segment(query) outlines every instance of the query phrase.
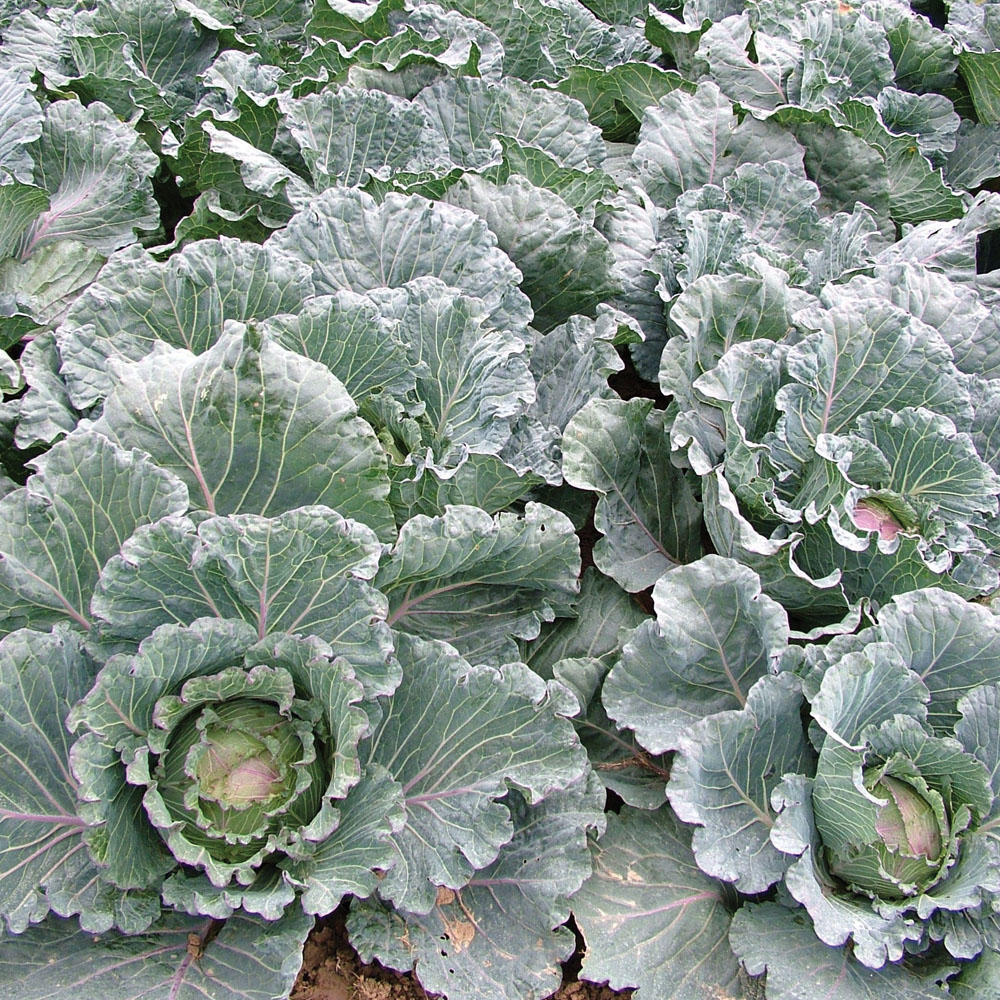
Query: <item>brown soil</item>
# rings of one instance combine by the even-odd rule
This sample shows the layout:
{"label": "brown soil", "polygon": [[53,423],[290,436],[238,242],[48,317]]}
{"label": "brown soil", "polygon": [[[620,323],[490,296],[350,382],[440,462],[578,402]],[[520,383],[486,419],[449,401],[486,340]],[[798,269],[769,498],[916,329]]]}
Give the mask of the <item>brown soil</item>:
{"label": "brown soil", "polygon": [[[344,926],[344,912],[339,911],[320,923],[306,941],[303,966],[289,1000],[429,1000],[439,995],[426,993],[412,974],[401,974],[376,964],[362,964],[349,944]],[[551,1000],[627,1000],[632,994],[631,990],[616,992],[605,986],[575,981],[566,981]]]}

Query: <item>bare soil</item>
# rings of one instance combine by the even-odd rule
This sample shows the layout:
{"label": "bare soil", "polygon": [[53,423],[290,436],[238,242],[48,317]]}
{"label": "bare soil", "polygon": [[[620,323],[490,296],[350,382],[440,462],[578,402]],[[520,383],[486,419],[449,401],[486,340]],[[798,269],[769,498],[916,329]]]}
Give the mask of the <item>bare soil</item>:
{"label": "bare soil", "polygon": [[[344,912],[339,910],[321,923],[310,935],[305,945],[303,966],[289,1000],[431,1000],[439,995],[427,993],[411,973],[399,973],[385,968],[377,963],[362,964],[348,942],[344,924]],[[570,969],[563,985],[553,996],[552,1000],[627,1000],[633,991],[612,991],[606,986],[577,981]]]}

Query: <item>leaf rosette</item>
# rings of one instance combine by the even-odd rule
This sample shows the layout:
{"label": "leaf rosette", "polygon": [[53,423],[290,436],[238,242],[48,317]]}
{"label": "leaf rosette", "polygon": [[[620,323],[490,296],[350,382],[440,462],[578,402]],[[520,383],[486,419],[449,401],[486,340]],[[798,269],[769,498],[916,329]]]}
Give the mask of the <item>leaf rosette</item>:
{"label": "leaf rosette", "polygon": [[[341,819],[337,806],[360,776],[357,745],[369,722],[358,704],[364,692],[348,664],[319,639],[278,635],[262,640],[243,622],[203,619],[186,628],[167,624],[155,630],[133,657],[115,656],[99,671],[92,689],[72,710],[67,722],[72,731],[84,731],[69,755],[88,821],[104,820],[91,835],[111,879],[123,888],[145,885],[158,867],[168,871],[172,865],[153,865],[144,875],[127,875],[129,845],[153,828],[174,861],[201,870],[213,886],[252,885],[276,860],[308,858],[337,828]],[[132,811],[116,808],[93,782],[97,765],[119,800],[142,806]]]}

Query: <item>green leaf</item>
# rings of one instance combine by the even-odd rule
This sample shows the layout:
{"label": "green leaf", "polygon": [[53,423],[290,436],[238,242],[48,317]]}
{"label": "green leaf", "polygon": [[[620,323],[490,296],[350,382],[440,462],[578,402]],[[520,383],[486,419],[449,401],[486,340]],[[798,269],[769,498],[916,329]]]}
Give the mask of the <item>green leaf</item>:
{"label": "green leaf", "polygon": [[863,296],[841,297],[831,309],[810,313],[805,323],[820,329],[790,349],[786,367],[792,380],[778,391],[774,405],[784,413],[777,430],[786,444],[778,454],[774,448],[771,455],[790,468],[809,463],[818,434],[849,432],[863,413],[883,409],[898,411],[906,407],[922,406],[941,414],[958,416],[965,410],[967,395],[951,362],[951,353],[935,330],[910,321],[910,316],[887,302]]}
{"label": "green leaf", "polygon": [[326,366],[342,383],[360,407],[372,393],[384,392],[403,403],[416,389],[416,374],[426,372],[423,366],[411,360],[395,320],[382,312],[376,303],[367,297],[343,288],[334,294],[309,297],[293,314],[273,315],[261,326],[279,344]]}
{"label": "green leaf", "polygon": [[515,263],[523,275],[522,288],[532,301],[535,325],[544,332],[575,314],[593,314],[597,304],[616,292],[618,287],[611,273],[613,258],[607,240],[554,192],[538,188],[525,178],[513,175],[501,187],[470,174],[449,189],[446,198],[449,203],[471,210],[484,219],[496,237],[498,245]]}
{"label": "green leaf", "polygon": [[22,258],[28,257],[41,245],[70,238],[106,254],[136,240],[137,230],[152,230],[159,224],[159,214],[150,181],[160,161],[131,126],[120,121],[106,105],[96,102],[86,107],[73,100],[62,100],[49,105],[42,134],[34,149],[36,185],[50,193],[50,203],[26,233],[20,252]]}
{"label": "green leaf", "polygon": [[[562,484],[562,469],[553,452],[571,418],[589,401],[596,398],[614,398],[615,394],[608,383],[608,376],[625,366],[614,347],[619,327],[615,314],[604,311],[595,323],[584,316],[575,316],[546,334],[536,332],[531,350],[530,367],[536,388],[535,400],[525,415],[514,424],[512,437],[502,454],[519,466],[526,465],[553,485]],[[536,455],[539,437],[544,454]]]}
{"label": "green leaf", "polygon": [[530,313],[527,297],[519,290],[520,274],[506,255],[496,247],[496,239],[482,220],[463,209],[428,201],[415,195],[388,194],[380,205],[364,192],[334,187],[311,199],[310,207],[298,213],[269,243],[310,264],[317,293],[333,293],[344,287],[361,293],[380,287],[396,288],[415,277],[431,274],[469,296],[483,298],[495,329],[520,330],[527,324]]}
{"label": "green leaf", "polygon": [[384,316],[397,323],[396,334],[404,346],[406,363],[416,377],[415,395],[424,405],[423,419],[425,455],[414,454],[414,460],[432,466],[446,478],[448,471],[461,465],[467,453],[498,455],[510,437],[510,424],[524,413],[536,394],[527,359],[528,331],[494,327],[481,300],[469,297],[430,276],[410,280],[402,289],[372,291],[372,296],[379,302]]}
{"label": "green leaf", "polygon": [[370,896],[380,884],[380,873],[392,865],[393,851],[389,843],[390,836],[401,833],[406,822],[401,788],[379,767],[370,767],[365,770],[361,781],[339,805],[341,820],[333,833],[319,843],[309,858],[286,861],[282,866],[297,887],[303,888],[301,902],[306,912],[322,915],[332,912],[347,894],[359,901]]}
{"label": "green leaf", "polygon": [[809,771],[812,757],[800,719],[802,700],[799,681],[794,675],[788,673],[764,676],[749,690],[744,709],[713,714],[689,727],[679,738],[680,751],[674,759],[666,795],[680,819],[696,825],[692,846],[700,868],[708,874],[734,884],[739,891],[748,894],[763,892],[782,878],[789,858],[772,846],[768,838],[775,822],[770,803],[771,792],[785,773]]}
{"label": "green leaf", "polygon": [[474,663],[502,664],[518,656],[514,638],[530,639],[536,637],[541,623],[570,612],[579,590],[580,547],[571,522],[564,514],[540,503],[528,502],[522,516],[509,511],[492,518],[476,507],[455,505],[447,508],[444,515],[433,519],[419,515],[402,526],[397,544],[384,561],[374,585],[389,598],[390,611],[387,622],[396,629],[419,637],[447,640]]}
{"label": "green leaf", "polygon": [[907,407],[897,412],[879,411],[862,414],[857,421],[859,433],[874,443],[889,463],[890,473],[883,486],[903,496],[919,512],[950,521],[970,521],[976,513],[995,513],[1000,489],[1000,478],[978,455],[970,435],[958,433],[953,422],[922,407]]}
{"label": "green leaf", "polygon": [[[885,157],[889,187],[890,213],[897,222],[917,222],[929,219],[952,219],[962,215],[964,206],[960,197],[944,184],[940,169],[934,167],[921,150],[919,137],[905,134],[898,135],[889,129],[888,115],[868,102],[854,100],[844,104],[842,109],[851,128],[871,146]],[[959,122],[951,120],[955,130]]]}
{"label": "green leaf", "polygon": [[167,517],[135,533],[103,570],[93,602],[94,613],[110,624],[104,632],[139,640],[167,621],[185,624],[206,616],[245,620],[261,638],[270,633],[287,632],[314,635],[330,644],[336,654],[347,657],[365,686],[383,694],[394,688],[393,672],[386,668],[392,646],[382,621],[387,611],[385,599],[366,583],[375,575],[381,548],[374,533],[362,524],[344,519],[326,507],[302,507],[270,519],[254,515],[203,518]]}
{"label": "green leaf", "polygon": [[979,830],[991,838],[994,843],[1000,843],[1000,687],[995,682],[975,687],[959,700],[958,707],[961,717],[955,727],[955,735],[967,751],[975,756],[985,767],[990,779],[994,800],[988,814],[983,816]]}
{"label": "green leaf", "polygon": [[76,74],[84,79],[86,88],[97,98],[106,102],[124,119],[138,107],[159,124],[166,124],[191,108],[196,91],[195,80],[210,64],[218,48],[217,36],[192,19],[190,13],[165,0],[110,0],[94,10],[81,12],[73,20],[70,43]]}
{"label": "green leaf", "polygon": [[802,855],[786,871],[785,883],[791,895],[807,909],[808,917],[800,912],[800,920],[820,942],[836,948],[851,939],[854,957],[867,969],[881,969],[888,962],[900,962],[908,943],[919,940],[925,930],[921,922],[906,919],[903,912],[910,904],[905,899],[901,905],[884,907],[884,914],[874,908],[870,896],[846,893],[830,893],[831,878],[824,861],[825,855],[814,820],[813,807],[816,801],[811,780],[801,775],[787,775],[772,795],[772,805],[779,815],[771,834],[772,843],[786,853]]}
{"label": "green leaf", "polygon": [[985,124],[993,124],[1000,123],[1000,53],[993,51],[979,52],[962,49],[958,54],[959,69],[970,92],[979,122]]}
{"label": "green leaf", "polygon": [[591,122],[598,127],[609,141],[625,141],[631,138],[638,128],[646,108],[656,105],[663,96],[677,89],[694,90],[693,86],[674,70],[665,70],[651,63],[632,60],[618,65],[603,67],[570,66],[564,78],[556,84],[559,90],[584,104]]}
{"label": "green leaf", "polygon": [[563,473],[568,484],[601,493],[595,513],[595,527],[604,537],[593,547],[596,566],[630,592],[644,590],[666,572],[701,555],[702,549],[700,536],[701,510],[689,475],[671,464],[666,414],[652,409],[652,401],[636,398],[631,400],[595,399],[583,406],[567,425],[563,439]]}
{"label": "green leaf", "polygon": [[897,714],[906,715],[922,722],[927,716],[928,690],[921,678],[907,666],[900,652],[888,642],[871,642],[860,651],[847,653],[825,671],[818,693],[811,698],[813,718],[840,747],[859,749],[863,746],[863,733],[868,727],[877,726]]}
{"label": "green leaf", "polygon": [[928,721],[938,735],[951,734],[959,720],[961,710],[958,703],[980,684],[1000,684],[1000,621],[985,608],[939,589],[924,589],[897,596],[879,611],[877,635],[893,644],[911,670],[918,674],[929,690]]}
{"label": "green leaf", "polygon": [[[76,782],[69,769],[69,747],[71,738],[61,722],[72,705],[91,685],[93,667],[76,634],[61,630],[45,634],[27,630],[10,633],[0,643],[0,742],[3,780],[0,793],[0,857],[0,912],[10,933],[18,934],[45,917],[54,898],[83,881],[98,877],[86,848],[87,823],[76,814]],[[56,908],[67,917],[83,908],[70,903]]]}
{"label": "green leaf", "polygon": [[50,207],[50,200],[46,191],[33,185],[15,181],[0,184],[0,257],[9,257],[22,251],[24,244],[24,235],[30,224]]}
{"label": "green leaf", "polygon": [[87,432],[73,435],[36,460],[37,474],[29,478],[27,485],[0,499],[0,602],[8,630],[21,624],[44,625],[68,619],[88,630],[91,625],[90,601],[101,569],[137,527],[187,507],[187,491],[181,482],[137,451],[125,451],[102,436]]}
{"label": "green leaf", "polygon": [[12,293],[27,305],[36,326],[55,328],[62,322],[70,306],[94,279],[105,263],[105,257],[96,250],[76,241],[67,239],[43,246],[25,261],[8,260],[0,263],[0,290]]}
{"label": "green leaf", "polygon": [[670,309],[670,322],[682,335],[669,338],[660,360],[659,383],[662,393],[673,396],[681,406],[693,406],[697,398],[691,384],[705,372],[711,370],[733,344],[762,339],[777,341],[784,339],[792,328],[791,314],[802,302],[802,296],[788,287],[787,275],[782,271],[761,267],[758,273],[722,275],[707,274],[690,283],[672,303]]}
{"label": "green leaf", "polygon": [[[702,82],[693,96],[677,90],[661,98],[656,107],[647,109],[635,153],[635,161],[648,193],[659,206],[670,207],[679,194],[707,184],[718,185],[744,163],[783,162],[796,171],[801,171],[802,149],[790,134],[773,124],[748,116],[738,123],[730,102],[713,82]],[[704,136],[716,136],[716,141],[710,144],[705,142]]]}
{"label": "green leaf", "polygon": [[772,662],[784,649],[788,639],[788,620],[782,607],[761,592],[759,578],[749,569],[723,557],[712,555],[663,575],[652,590],[657,620],[648,620],[636,629],[606,681],[602,698],[610,716],[623,726],[634,730],[640,743],[654,754],[675,748],[686,726],[716,711],[745,708],[749,690],[769,669]]}
{"label": "green leaf", "polygon": [[479,171],[499,163],[501,156],[520,149],[523,156],[533,152],[543,154],[561,168],[588,172],[604,164],[605,151],[600,132],[588,122],[585,110],[577,101],[543,88],[534,88],[509,75],[497,83],[473,77],[439,79],[419,93],[414,102],[422,107],[436,130],[445,138],[451,160],[466,171]]}
{"label": "green leaf", "polygon": [[696,57],[707,63],[712,78],[727,97],[746,106],[769,111],[788,103],[789,78],[797,68],[802,53],[796,44],[787,39],[757,33],[754,47],[756,58],[752,59],[749,53],[751,30],[748,14],[737,15],[714,22],[701,36]]}
{"label": "green leaf", "polygon": [[26,345],[19,360],[28,388],[18,403],[18,425],[15,431],[15,441],[20,448],[28,448],[38,443],[51,444],[54,440],[71,432],[81,418],[70,402],[65,383],[60,374],[61,359],[52,334],[47,332],[35,337]]}
{"label": "green leaf", "polygon": [[399,99],[383,92],[344,87],[285,102],[285,124],[298,145],[317,191],[335,185],[361,187],[371,180],[390,181],[405,174],[418,175],[425,179],[443,177],[456,166],[451,159],[442,136],[434,130],[419,104]]}
{"label": "green leaf", "polygon": [[419,514],[435,517],[445,513],[449,505],[469,505],[481,508],[489,514],[494,514],[509,507],[530,493],[533,488],[543,481],[541,477],[530,473],[522,474],[495,456],[470,454],[465,462],[455,470],[442,470],[449,478],[442,478],[438,471],[427,465],[412,477],[412,466],[390,466],[390,475],[393,479],[389,500],[399,525]]}
{"label": "green leaf", "polygon": [[729,914],[726,910],[721,886],[706,877],[696,866],[685,830],[677,825],[667,807],[651,813],[624,808],[619,815],[609,814],[607,830],[595,848],[595,872],[572,900],[573,915],[587,945],[580,977],[593,982],[608,982],[612,990],[638,986],[637,1000],[668,996],[675,1000],[701,1000],[715,992],[730,996],[736,990],[737,968],[728,944]]}
{"label": "green leaf", "polygon": [[385,767],[403,788],[407,826],[393,837],[395,864],[382,881],[378,892],[397,906],[415,913],[430,913],[439,887],[462,889],[477,870],[492,864],[515,833],[509,809],[500,802],[509,783],[522,790],[532,805],[579,779],[587,769],[586,756],[568,721],[557,716],[557,694],[521,663],[507,663],[500,669],[471,665],[444,642],[429,642],[400,633],[397,652],[403,668],[403,681],[390,700],[371,740],[370,760]]}
{"label": "green leaf", "polygon": [[538,638],[523,645],[524,660],[537,673],[546,678],[551,678],[554,665],[562,660],[572,658],[597,658],[610,663],[620,651],[625,632],[636,628],[647,616],[634,599],[592,566],[583,571],[580,593],[572,617],[562,618],[543,626]]}
{"label": "green leaf", "polygon": [[1000,123],[986,124],[967,121],[962,122],[958,132],[955,148],[948,157],[944,172],[947,183],[954,187],[970,190],[977,187],[985,181],[1000,176]]}
{"label": "green leaf", "polygon": [[597,775],[605,787],[615,792],[628,805],[643,809],[656,809],[664,802],[665,782],[670,775],[671,760],[668,754],[651,754],[641,747],[632,732],[620,730],[609,717],[601,699],[601,687],[609,668],[607,662],[589,656],[557,660],[552,671],[554,678],[568,688],[577,702],[578,710],[572,716],[575,728]]}
{"label": "green leaf", "polygon": [[212,921],[171,914],[145,933],[132,936],[109,933],[96,936],[80,930],[74,922],[52,920],[20,937],[6,938],[0,945],[0,974],[21,1000],[105,1000],[125,994],[150,1000],[204,1000],[206,995],[232,1000],[268,1000],[289,994],[301,965],[303,944],[315,920],[292,907],[278,922],[241,914],[233,916],[204,945],[204,953],[195,958],[188,938],[205,941],[214,926]]}
{"label": "green leaf", "polygon": [[152,352],[159,341],[200,355],[216,343],[227,320],[245,321],[299,311],[313,290],[308,267],[277,250],[223,237],[190,244],[161,263],[136,245],[113,256],[93,284],[75,300],[56,336],[64,362],[64,372],[75,406],[82,410],[108,395],[115,381],[107,362],[112,358],[137,362]]}
{"label": "green leaf", "polygon": [[[518,791],[511,791],[503,802],[511,812],[514,834],[493,863],[473,875],[467,885],[456,890],[440,889],[430,912],[425,915],[388,910],[375,904],[352,905],[347,924],[352,943],[366,962],[374,957],[392,966],[395,950],[408,949],[422,986],[429,991],[452,996],[476,996],[491,1000],[519,1000],[526,996],[547,994],[557,987],[562,977],[561,964],[576,945],[568,928],[561,926],[569,914],[568,898],[592,871],[586,835],[588,828],[603,827],[603,789],[591,774],[588,779],[549,795],[532,807]],[[386,939],[393,941],[386,954]]]}
{"label": "green leaf", "polygon": [[828,2],[807,3],[795,8],[797,16],[790,26],[790,33],[802,46],[804,58],[801,70],[797,77],[792,102],[808,108],[837,107],[851,98],[873,97],[892,82],[894,71],[888,42],[884,29],[856,8],[843,9]]}
{"label": "green leaf", "polygon": [[[71,731],[83,729],[100,737],[101,742],[112,747],[122,746],[127,754],[137,738],[149,733],[153,726],[153,712],[157,701],[164,695],[176,693],[187,679],[217,672],[241,660],[256,640],[253,630],[241,621],[204,619],[187,628],[171,625],[161,626],[142,643],[134,657],[112,657],[102,668],[86,696],[75,705],[66,722]],[[137,822],[146,826],[146,817],[140,816]]]}
{"label": "green leaf", "polygon": [[602,23],[582,4],[568,0],[521,0],[516,6],[499,0],[449,0],[446,6],[476,19],[490,27],[503,43],[505,74],[530,82],[560,80],[572,65],[599,67],[625,62],[632,52],[635,43],[622,32]]}
{"label": "green leaf", "polygon": [[163,876],[178,865],[157,830],[146,820],[142,791],[127,782],[121,755],[113,746],[102,742],[92,733],[86,733],[73,745],[70,758],[73,775],[77,780],[78,813],[88,823],[86,838],[91,856],[100,869],[102,879],[118,890],[159,890]]}
{"label": "green leaf", "polygon": [[259,336],[253,327],[234,326],[201,356],[163,345],[138,363],[118,365],[115,386],[95,427],[118,441],[145,449],[162,467],[174,471],[189,486],[194,503],[212,513],[254,513],[269,517],[303,505],[325,504],[387,535],[393,529],[383,453],[369,425],[356,416],[357,408],[340,382],[324,367]]}
{"label": "green leaf", "polygon": [[883,25],[890,45],[890,55],[895,67],[895,85],[901,89],[918,93],[941,91],[954,84],[958,61],[952,41],[946,33],[933,26],[926,17],[913,15],[905,6],[883,0],[865,5],[865,14]]}
{"label": "green leaf", "polygon": [[186,912],[193,916],[207,916],[219,920],[226,919],[241,909],[247,914],[255,914],[267,920],[277,920],[295,898],[295,891],[284,879],[279,868],[266,868],[250,885],[231,884],[225,887],[215,887],[203,873],[195,874],[193,868],[180,869],[164,881],[162,889],[163,903],[179,912]]}
{"label": "green leaf", "polygon": [[959,1000],[998,1000],[1000,996],[1000,953],[987,948],[976,962],[965,964],[958,976],[949,983],[951,995]]}
{"label": "green leaf", "polygon": [[26,72],[5,67],[0,73],[0,171],[6,184],[9,178],[26,184],[31,182],[33,175],[33,161],[31,155],[24,147],[38,139],[42,132],[44,118],[42,110],[32,93],[33,87]]}
{"label": "green leaf", "polygon": [[819,996],[833,1000],[944,1000],[949,994],[938,982],[941,970],[933,967],[922,975],[918,966],[890,963],[879,969],[868,968],[853,959],[849,947],[828,947],[816,938],[809,920],[802,912],[774,903],[746,903],[734,917],[730,937],[733,948],[751,975],[767,974],[767,996],[773,1000],[804,1000]]}

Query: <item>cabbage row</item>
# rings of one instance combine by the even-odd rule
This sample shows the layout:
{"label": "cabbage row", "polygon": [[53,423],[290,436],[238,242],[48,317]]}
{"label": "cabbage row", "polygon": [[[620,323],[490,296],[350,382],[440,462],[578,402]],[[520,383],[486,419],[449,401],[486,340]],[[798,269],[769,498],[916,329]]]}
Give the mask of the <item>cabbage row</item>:
{"label": "cabbage row", "polygon": [[290,997],[315,919],[341,909],[353,948],[451,1000],[537,1000],[555,992],[582,935],[582,979],[635,990],[636,1000],[1000,999],[1000,194],[1000,2],[875,0],[587,0],[82,0],[61,5],[2,0],[0,33],[0,1000],[271,1000]]}

